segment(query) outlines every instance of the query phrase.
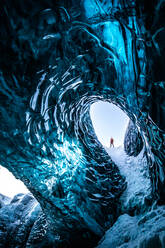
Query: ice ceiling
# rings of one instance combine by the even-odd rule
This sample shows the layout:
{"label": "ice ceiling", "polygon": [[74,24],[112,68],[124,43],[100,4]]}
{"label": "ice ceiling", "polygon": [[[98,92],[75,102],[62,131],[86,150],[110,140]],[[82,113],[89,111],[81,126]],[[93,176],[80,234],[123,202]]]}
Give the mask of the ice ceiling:
{"label": "ice ceiling", "polygon": [[56,228],[56,232],[65,237],[71,233],[87,229],[101,237],[107,226],[111,224],[117,214],[116,209],[119,197],[126,187],[125,179],[121,176],[118,168],[112,161],[95,136],[89,113],[90,105],[99,100],[105,100],[111,102],[121,108],[137,126],[145,143],[145,145],[153,188],[153,198],[163,202],[165,177],[163,161],[165,157],[164,148],[165,104],[164,99],[165,87],[163,66],[165,57],[163,55],[165,30],[162,26],[164,5],[164,1],[151,1],[150,6],[146,5],[145,1],[96,1],[92,0],[78,1],[69,0],[53,1],[8,1],[2,4],[0,20],[0,54],[0,89],[1,93],[0,108],[0,164],[12,172],[15,176],[23,181],[39,202],[50,224]]}

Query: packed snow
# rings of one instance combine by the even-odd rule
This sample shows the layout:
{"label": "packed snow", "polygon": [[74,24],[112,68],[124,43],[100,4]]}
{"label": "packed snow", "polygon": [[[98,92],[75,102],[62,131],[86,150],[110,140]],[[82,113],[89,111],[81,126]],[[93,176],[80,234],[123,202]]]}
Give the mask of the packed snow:
{"label": "packed snow", "polygon": [[124,192],[121,197],[122,209],[123,212],[133,211],[137,211],[137,213],[142,210],[145,206],[145,200],[149,198],[151,194],[151,182],[148,169],[147,160],[144,154],[144,148],[137,157],[129,156],[126,154],[123,147],[115,147],[109,148],[105,147],[105,149],[119,169],[121,174],[126,177],[127,186],[126,190]]}

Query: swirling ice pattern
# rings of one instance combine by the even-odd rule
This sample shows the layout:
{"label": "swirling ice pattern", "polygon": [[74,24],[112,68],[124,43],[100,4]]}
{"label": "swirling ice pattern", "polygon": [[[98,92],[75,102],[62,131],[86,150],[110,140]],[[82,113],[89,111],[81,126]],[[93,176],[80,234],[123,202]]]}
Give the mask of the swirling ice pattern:
{"label": "swirling ice pattern", "polygon": [[[153,192],[162,197],[164,193],[162,185],[164,184],[164,136],[163,125],[160,120],[165,107],[158,108],[159,97],[164,91],[164,81],[153,79],[154,83],[150,80],[149,69],[152,63],[148,62],[149,53],[147,47],[144,18],[140,18],[141,8],[137,8],[136,1],[103,1],[86,0],[80,3],[72,1],[72,8],[67,7],[69,3],[55,4],[55,8],[50,4],[49,8],[39,7],[33,3],[30,18],[24,18],[24,12],[29,11],[28,6],[17,14],[17,7],[11,13],[7,5],[3,13],[7,21],[6,12],[11,14],[9,25],[12,30],[9,40],[10,48],[6,49],[6,44],[2,39],[2,46],[7,54],[10,49],[15,52],[17,59],[4,66],[1,75],[1,89],[2,95],[0,133],[2,140],[0,162],[25,183],[39,202],[47,217],[47,221],[64,237],[75,231],[88,229],[100,237],[107,227],[113,223],[116,213],[119,197],[125,188],[126,184],[117,167],[111,160],[95,136],[89,114],[90,105],[97,100],[109,101],[119,106],[138,127],[145,144],[153,186]],[[155,115],[154,100],[151,95],[156,88],[156,107],[159,111],[159,116]],[[158,36],[164,31],[160,28],[152,38],[158,48]],[[22,17],[14,22],[16,14]],[[10,75],[6,69],[11,64]],[[162,107],[165,103],[161,99]]]}

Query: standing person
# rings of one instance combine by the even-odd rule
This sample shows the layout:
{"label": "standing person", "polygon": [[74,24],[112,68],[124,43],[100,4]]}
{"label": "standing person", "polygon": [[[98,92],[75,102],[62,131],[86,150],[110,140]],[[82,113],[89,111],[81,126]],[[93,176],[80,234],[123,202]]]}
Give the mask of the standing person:
{"label": "standing person", "polygon": [[113,147],[114,147],[114,140],[111,136],[110,141],[110,148]]}

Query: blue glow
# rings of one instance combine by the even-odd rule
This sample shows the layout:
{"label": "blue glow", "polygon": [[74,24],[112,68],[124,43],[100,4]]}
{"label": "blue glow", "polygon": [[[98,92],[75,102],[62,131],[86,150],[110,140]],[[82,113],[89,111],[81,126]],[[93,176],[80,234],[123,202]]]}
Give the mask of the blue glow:
{"label": "blue glow", "polygon": [[86,11],[86,15],[89,19],[90,18],[98,14],[103,13],[104,13],[103,9],[101,7],[100,2],[98,5],[96,2],[92,0],[85,0],[84,3],[84,7]]}

